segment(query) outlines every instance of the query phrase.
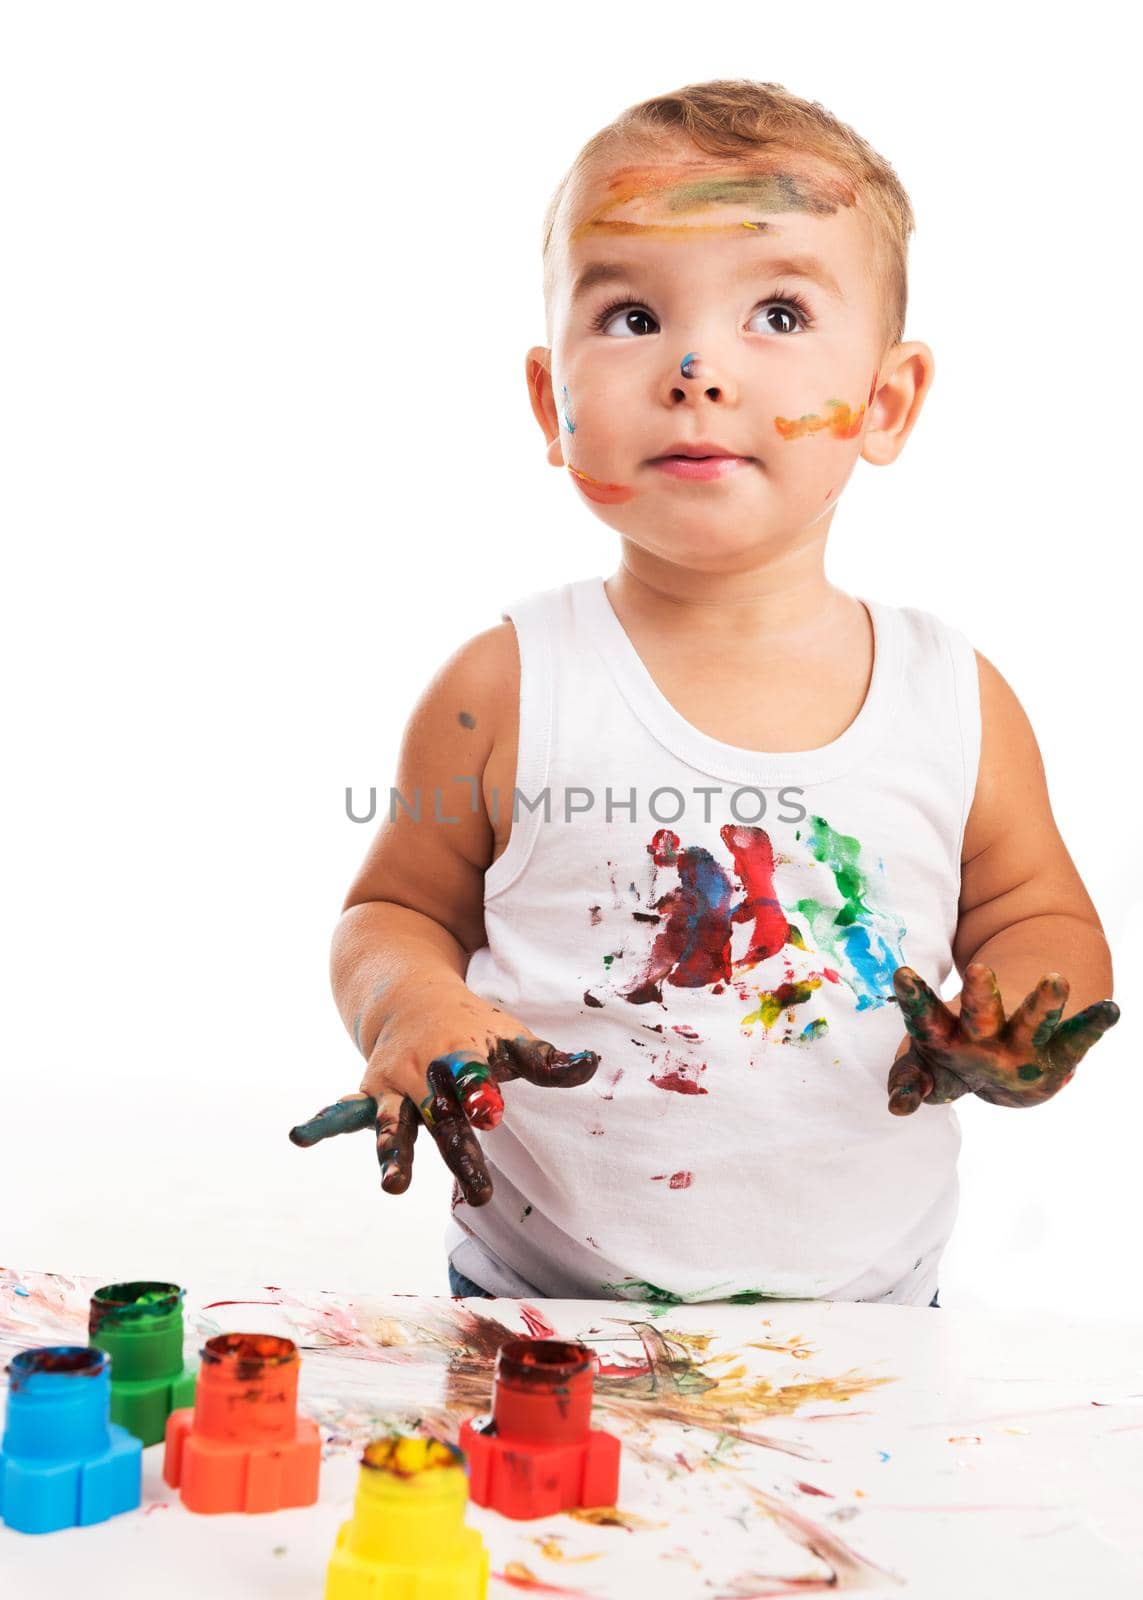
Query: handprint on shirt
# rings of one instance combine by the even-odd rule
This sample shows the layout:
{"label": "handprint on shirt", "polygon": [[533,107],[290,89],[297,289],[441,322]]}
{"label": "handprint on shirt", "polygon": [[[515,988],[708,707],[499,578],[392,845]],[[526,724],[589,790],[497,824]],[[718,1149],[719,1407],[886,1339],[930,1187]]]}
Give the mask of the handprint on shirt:
{"label": "handprint on shirt", "polygon": [[[679,835],[669,828],[658,829],[647,849],[656,868],[674,868],[678,883],[652,903],[659,922],[649,955],[638,978],[620,993],[633,1004],[662,1003],[664,984],[685,988],[717,988],[742,980],[749,971],[790,946],[823,959],[821,975],[851,988],[857,1011],[893,1002],[887,987],[902,954],[898,944],[906,929],[897,914],[876,905],[876,878],[866,868],[859,839],[834,829],[825,818],[814,814],[794,835],[801,854],[781,856],[795,874],[808,868],[828,870],[835,893],[812,878],[804,881],[788,915],[775,886],[776,854],[768,831],[754,824],[724,824],[718,834],[732,857],[734,876],[742,891],[736,899],[731,873],[702,845],[682,846]],[[739,959],[731,959],[732,933],[739,924],[749,928],[748,948]],[[810,930],[809,941],[789,916],[797,914]],[[763,1003],[774,990],[759,991]]]}
{"label": "handprint on shirt", "polygon": [[[637,1005],[662,1000],[661,983],[694,988],[729,982],[736,971],[751,968],[782,949],[788,940],[801,946],[801,935],[791,927],[774,891],[774,852],[769,836],[758,826],[726,824],[719,835],[730,850],[743,894],[736,903],[730,875],[704,846],[683,847],[678,834],[669,828],[658,829],[647,850],[656,866],[675,868],[679,883],[654,902],[654,909],[662,920],[640,978],[623,995]],[[731,961],[732,930],[738,924],[750,925],[750,945],[744,957]]]}
{"label": "handprint on shirt", "polygon": [[947,1103],[970,1091],[994,1104],[1016,1107],[1038,1104],[1054,1096],[1071,1078],[1086,1052],[1119,1019],[1119,1008],[1111,999],[1095,1002],[1061,1023],[1069,982],[1057,972],[1044,975],[1007,1020],[994,969],[975,961],[966,967],[958,1017],[909,966],[898,967],[892,977],[908,1035],[908,1046],[892,1065],[888,1078],[889,1110],[896,1115],[910,1115],[922,1102]]}

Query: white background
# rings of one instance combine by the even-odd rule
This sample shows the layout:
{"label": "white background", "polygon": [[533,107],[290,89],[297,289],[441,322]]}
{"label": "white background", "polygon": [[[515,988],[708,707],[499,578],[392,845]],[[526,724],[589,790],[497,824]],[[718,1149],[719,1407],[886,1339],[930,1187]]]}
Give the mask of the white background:
{"label": "white background", "polygon": [[0,1256],[19,1266],[132,1276],[448,1292],[441,1243],[449,1179],[426,1140],[408,1196],[382,1197],[368,1136],[298,1152],[286,1128],[358,1082],[359,1064],[327,988],[329,934],[371,831],[346,820],[345,786],[387,793],[404,718],[435,667],[519,594],[616,567],[617,543],[545,457],[526,399],[522,357],[543,336],[540,245],[543,206],[582,142],[628,103],[722,75],[777,81],[850,122],[895,165],[917,209],[907,334],[933,346],[937,381],[903,459],[886,471],[859,462],[832,529],[827,571],[843,588],[933,610],[963,630],[1012,682],[1039,735],[1057,819],[1112,940],[1122,1020],[1056,1101],[1024,1114],[963,1100],[962,1216],[940,1278],[947,1305],[1138,1313],[1141,887],[1138,846],[1138,457],[1137,64],[1110,10],[656,4],[519,10],[321,5],[200,4],[5,7],[0,40],[0,350],[5,728]]}

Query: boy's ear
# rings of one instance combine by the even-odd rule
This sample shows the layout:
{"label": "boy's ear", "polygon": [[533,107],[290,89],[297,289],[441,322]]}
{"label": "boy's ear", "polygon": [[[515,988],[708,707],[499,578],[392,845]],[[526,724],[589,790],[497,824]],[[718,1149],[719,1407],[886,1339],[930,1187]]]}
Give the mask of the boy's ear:
{"label": "boy's ear", "polygon": [[870,406],[860,456],[875,465],[889,464],[897,458],[920,413],[925,398],[933,380],[935,364],[931,349],[920,340],[894,345],[880,364],[878,386]]}
{"label": "boy's ear", "polygon": [[526,353],[525,366],[531,408],[542,430],[548,446],[547,457],[550,463],[558,467],[564,466],[558,414],[553,389],[551,373],[551,350],[547,347],[535,346]]}

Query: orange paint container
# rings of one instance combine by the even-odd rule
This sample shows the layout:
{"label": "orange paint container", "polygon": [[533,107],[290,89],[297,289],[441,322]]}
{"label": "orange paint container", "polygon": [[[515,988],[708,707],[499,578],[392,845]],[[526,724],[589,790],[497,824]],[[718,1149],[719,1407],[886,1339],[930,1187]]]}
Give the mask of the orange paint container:
{"label": "orange paint container", "polygon": [[321,1449],[320,1433],[314,1421],[297,1415],[298,1349],[291,1339],[263,1334],[233,1333],[211,1337],[203,1348],[194,1407],[173,1411],[167,1421],[163,1476],[168,1485],[178,1489],[186,1508],[199,1513],[238,1511],[253,1513],[312,1504],[317,1499]]}

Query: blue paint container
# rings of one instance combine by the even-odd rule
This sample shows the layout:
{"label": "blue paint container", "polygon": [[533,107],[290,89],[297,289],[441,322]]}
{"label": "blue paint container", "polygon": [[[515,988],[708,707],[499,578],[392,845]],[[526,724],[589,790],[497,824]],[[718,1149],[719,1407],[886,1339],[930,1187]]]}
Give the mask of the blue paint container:
{"label": "blue paint container", "polygon": [[94,1347],[62,1346],[27,1349],[13,1358],[8,1367],[9,1387],[4,1433],[0,1446],[0,1520],[20,1532],[39,1533],[95,1523],[139,1506],[141,1498],[142,1443],[124,1428],[110,1422],[110,1359],[104,1351]]}

